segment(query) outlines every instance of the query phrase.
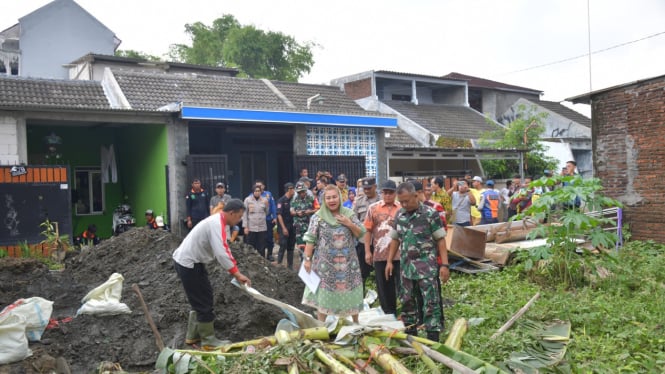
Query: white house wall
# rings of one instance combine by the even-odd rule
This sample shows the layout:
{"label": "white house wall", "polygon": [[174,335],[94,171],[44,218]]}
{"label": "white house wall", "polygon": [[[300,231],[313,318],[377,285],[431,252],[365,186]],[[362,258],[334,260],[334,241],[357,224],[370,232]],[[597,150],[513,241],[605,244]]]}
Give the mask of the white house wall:
{"label": "white house wall", "polygon": [[[531,101],[522,98],[518,100],[500,117],[499,122],[507,124],[517,119],[518,112],[520,106],[524,106],[528,110],[535,106],[537,114],[544,112],[548,114],[544,121],[545,125],[545,131],[542,136],[543,139],[548,139],[552,140],[557,139],[570,139],[591,140],[591,129],[547,109]],[[591,145],[589,142],[589,149],[591,149]]]}
{"label": "white house wall", "polygon": [[114,34],[102,24],[72,1],[61,1],[57,0],[18,20],[21,28],[20,43],[21,52],[20,69],[22,76],[63,79],[69,79],[69,70],[62,65],[68,64],[80,57],[89,53],[113,55],[115,50],[115,43]]}
{"label": "white house wall", "polygon": [[0,116],[0,165],[17,165],[23,163],[27,163],[27,145],[25,127],[25,121],[22,119],[9,116]]}

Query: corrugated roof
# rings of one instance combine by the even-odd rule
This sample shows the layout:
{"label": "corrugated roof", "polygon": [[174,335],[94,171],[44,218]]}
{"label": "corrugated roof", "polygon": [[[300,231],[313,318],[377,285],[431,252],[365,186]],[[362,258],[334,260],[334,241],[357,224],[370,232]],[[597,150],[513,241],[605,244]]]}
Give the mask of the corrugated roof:
{"label": "corrugated roof", "polygon": [[7,107],[29,107],[71,109],[112,109],[105,95],[100,82],[90,81],[44,79],[4,76],[0,76],[0,106]]}
{"label": "corrugated roof", "polygon": [[402,101],[382,101],[387,105],[416,123],[425,128],[434,134],[447,138],[468,139],[479,139],[484,132],[496,130],[498,125],[492,125],[486,122],[485,117],[468,107],[462,106],[435,104],[422,104],[416,105],[410,102]]}
{"label": "corrugated roof", "polygon": [[467,81],[469,87],[486,88],[491,89],[504,90],[524,92],[535,94],[537,95],[542,94],[542,91],[524,87],[517,86],[482,78],[467,75],[455,72],[452,72],[440,78],[447,79],[452,79],[463,80]]}
{"label": "corrugated roof", "polygon": [[564,117],[574,121],[582,125],[591,128],[591,119],[576,111],[565,106],[558,102],[546,101],[538,100],[540,101],[533,101],[534,103],[543,107]]}

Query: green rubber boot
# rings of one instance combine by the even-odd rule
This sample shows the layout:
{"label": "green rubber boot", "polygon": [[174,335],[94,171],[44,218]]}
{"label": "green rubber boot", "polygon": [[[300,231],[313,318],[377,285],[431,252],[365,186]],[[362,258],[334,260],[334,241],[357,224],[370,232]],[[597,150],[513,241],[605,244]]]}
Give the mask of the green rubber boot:
{"label": "green rubber boot", "polygon": [[200,322],[198,324],[197,330],[201,338],[201,347],[205,350],[214,350],[219,347],[225,345],[230,344],[230,341],[226,340],[220,340],[215,337],[213,322],[208,322],[204,323]]}
{"label": "green rubber boot", "polygon": [[195,311],[190,311],[189,316],[185,343],[189,345],[195,344],[201,341],[200,336],[197,330],[197,326],[198,324],[197,319],[197,315]]}

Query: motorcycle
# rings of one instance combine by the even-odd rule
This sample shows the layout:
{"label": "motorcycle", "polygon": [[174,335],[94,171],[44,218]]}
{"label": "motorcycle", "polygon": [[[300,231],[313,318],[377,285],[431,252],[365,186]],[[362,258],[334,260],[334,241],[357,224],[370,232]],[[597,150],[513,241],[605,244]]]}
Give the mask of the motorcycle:
{"label": "motorcycle", "polygon": [[130,205],[126,204],[122,204],[114,209],[112,220],[113,219],[112,231],[113,235],[118,235],[126,231],[135,226],[136,222],[135,218],[132,214]]}

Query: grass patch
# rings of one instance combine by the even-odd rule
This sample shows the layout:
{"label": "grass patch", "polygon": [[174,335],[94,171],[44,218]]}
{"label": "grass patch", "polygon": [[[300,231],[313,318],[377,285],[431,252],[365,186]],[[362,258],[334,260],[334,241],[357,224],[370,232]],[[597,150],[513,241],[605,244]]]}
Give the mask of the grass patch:
{"label": "grass patch", "polygon": [[572,327],[572,340],[566,356],[573,372],[591,373],[624,372],[656,373],[665,370],[665,292],[665,246],[651,242],[631,242],[621,249],[616,262],[602,257],[594,259],[593,264],[608,269],[610,275],[603,279],[596,277],[588,282],[588,286],[574,289],[559,287],[555,284],[537,284],[529,280],[519,266],[507,268],[500,272],[472,275],[455,273],[443,291],[444,298],[454,300],[455,305],[446,309],[446,335],[456,318],[485,318],[482,323],[469,329],[463,340],[462,350],[486,361],[497,364],[502,363],[513,352],[521,351],[532,340],[527,329],[518,322],[495,340],[490,340],[490,336],[500,327],[538,291],[542,295],[521,319],[542,322],[558,319],[571,321]]}

